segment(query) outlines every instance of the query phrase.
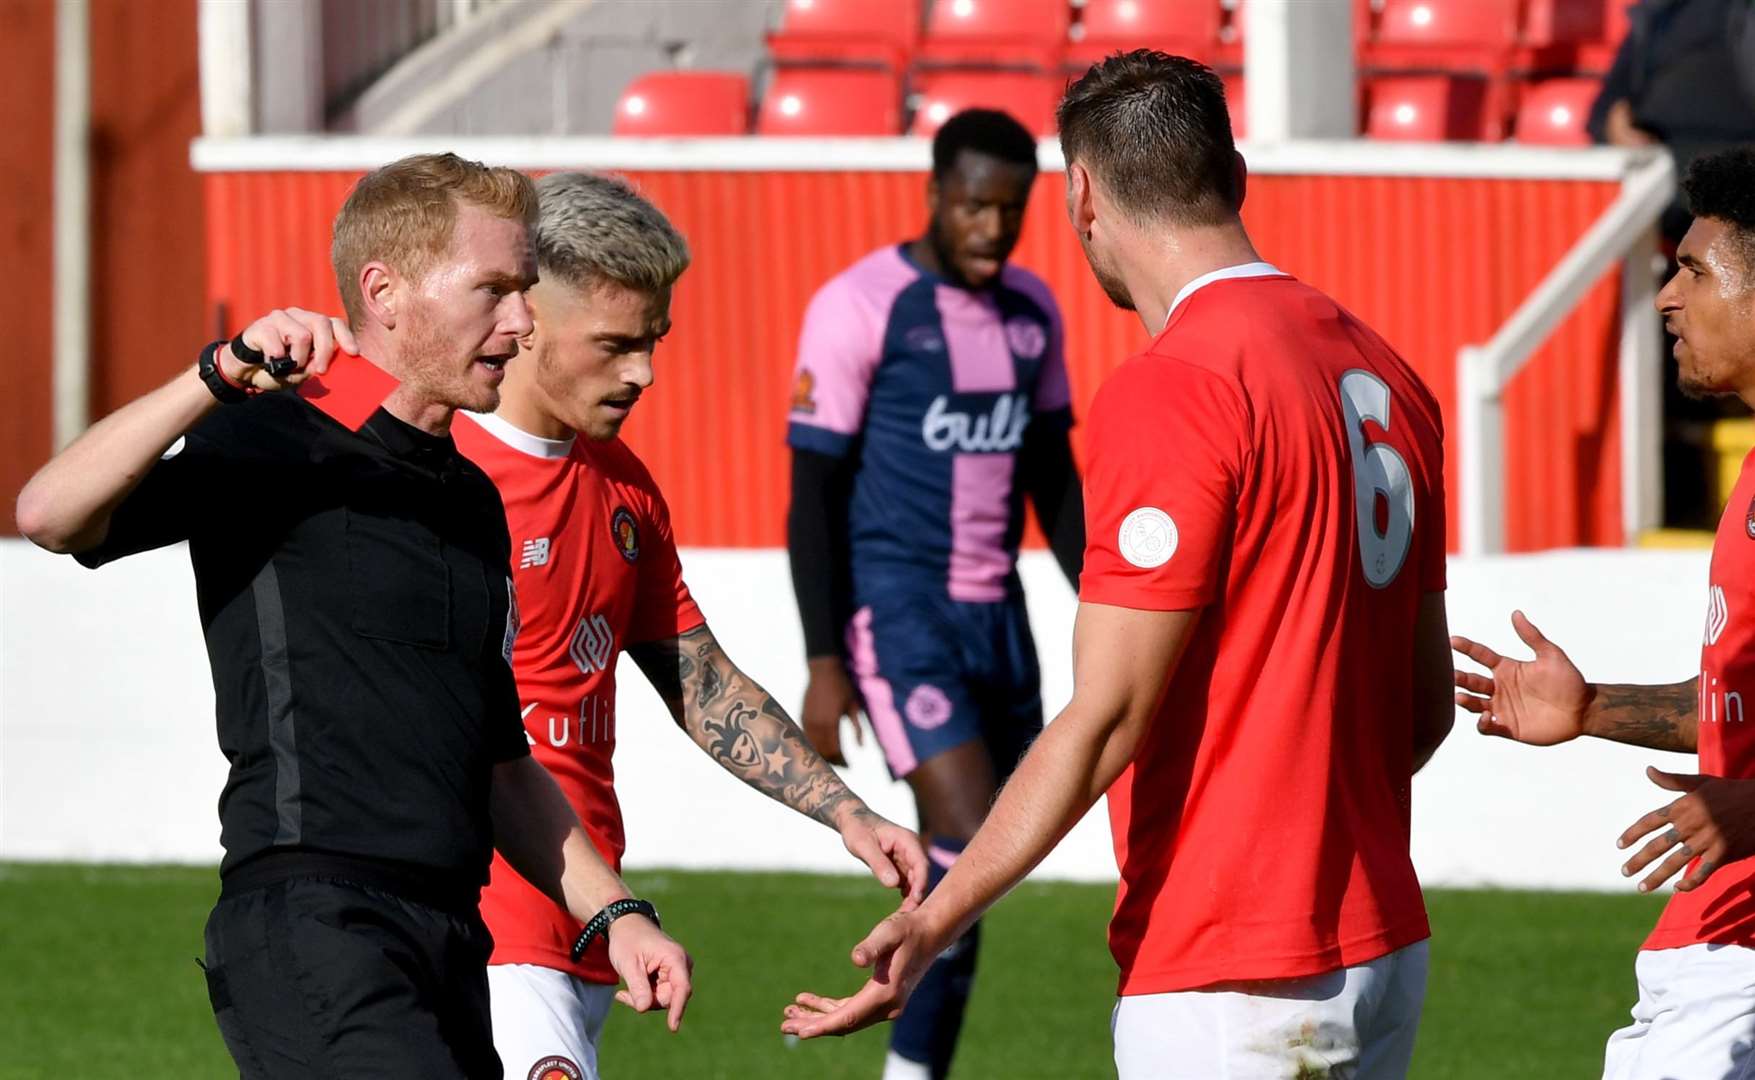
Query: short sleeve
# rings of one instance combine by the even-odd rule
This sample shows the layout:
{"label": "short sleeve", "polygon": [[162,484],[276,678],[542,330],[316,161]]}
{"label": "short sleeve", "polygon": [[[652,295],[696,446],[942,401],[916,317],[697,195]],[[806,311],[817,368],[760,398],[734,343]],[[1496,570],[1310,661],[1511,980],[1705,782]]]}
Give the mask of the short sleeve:
{"label": "short sleeve", "polygon": [[232,418],[222,410],[211,415],[169,447],[141,481],[112,512],[107,535],[97,547],[74,555],[77,561],[90,569],[118,559],[191,539],[203,531],[217,508],[236,496],[241,473],[236,464]]}
{"label": "short sleeve", "polygon": [[846,455],[862,426],[871,382],[882,353],[884,327],[881,319],[862,300],[851,281],[845,276],[832,280],[817,292],[807,310],[801,332],[788,418],[788,446],[838,457]]}
{"label": "short sleeve", "polygon": [[651,539],[639,554],[638,596],[629,633],[628,645],[667,640],[700,626],[704,620],[685,583],[667,505],[661,494],[654,489],[648,492],[648,510],[646,524]]}
{"label": "short sleeve", "polygon": [[1087,544],[1080,586],[1080,601],[1149,610],[1191,610],[1209,603],[1222,585],[1218,579],[1233,537],[1236,502],[1250,438],[1250,421],[1239,392],[1221,376],[1168,357],[1144,356],[1130,362],[1109,378],[1093,403],[1089,418],[1085,485]]}

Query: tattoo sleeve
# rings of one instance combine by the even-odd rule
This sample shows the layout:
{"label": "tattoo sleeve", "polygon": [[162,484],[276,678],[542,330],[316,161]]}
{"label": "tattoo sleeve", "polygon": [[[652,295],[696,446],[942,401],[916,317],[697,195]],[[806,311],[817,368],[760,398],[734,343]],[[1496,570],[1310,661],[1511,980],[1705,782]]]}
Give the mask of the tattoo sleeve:
{"label": "tattoo sleeve", "polygon": [[1699,705],[1697,677],[1684,682],[1665,685],[1601,684],[1594,685],[1595,697],[1586,716],[1585,733],[1601,738],[1653,749],[1687,752],[1697,751]]}
{"label": "tattoo sleeve", "polygon": [[734,666],[705,624],[674,639],[634,646],[628,650],[690,738],[725,769],[755,789],[809,817],[833,828],[841,814],[872,815],[803,737],[797,726],[771,696]]}

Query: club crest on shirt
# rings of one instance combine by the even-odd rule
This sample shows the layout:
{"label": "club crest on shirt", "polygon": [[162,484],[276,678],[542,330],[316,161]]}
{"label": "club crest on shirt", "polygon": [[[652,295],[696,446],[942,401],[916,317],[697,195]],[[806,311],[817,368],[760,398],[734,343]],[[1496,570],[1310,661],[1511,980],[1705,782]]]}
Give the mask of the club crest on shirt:
{"label": "club crest on shirt", "polygon": [[1745,525],[1746,535],[1751,539],[1755,539],[1755,498],[1752,498],[1746,514]]}
{"label": "club crest on shirt", "polygon": [[630,510],[625,507],[618,507],[613,513],[611,523],[612,536],[621,555],[627,562],[632,563],[638,559],[640,552],[640,543],[636,519]]}
{"label": "club crest on shirt", "polygon": [[1019,358],[1025,360],[1035,360],[1041,357],[1046,350],[1048,342],[1047,332],[1039,321],[1023,316],[1018,316],[1005,321],[1005,332],[1011,351]]}
{"label": "club crest on shirt", "polygon": [[527,1080],[583,1080],[583,1070],[570,1059],[557,1055],[544,1058],[535,1063],[527,1075]]}
{"label": "club crest on shirt", "polygon": [[792,412],[814,414],[816,410],[816,403],[814,399],[815,379],[814,374],[806,367],[800,370],[794,388],[790,408]]}

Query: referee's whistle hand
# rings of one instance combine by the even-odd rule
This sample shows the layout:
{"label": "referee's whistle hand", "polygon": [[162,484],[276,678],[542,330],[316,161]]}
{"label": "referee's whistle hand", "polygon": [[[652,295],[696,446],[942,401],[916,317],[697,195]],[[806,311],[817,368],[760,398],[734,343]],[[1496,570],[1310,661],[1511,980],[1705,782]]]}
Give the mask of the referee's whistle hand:
{"label": "referee's whistle hand", "polygon": [[616,993],[617,1000],[639,1012],[661,1009],[666,1011],[668,1028],[673,1032],[679,1030],[692,989],[691,982],[692,960],[684,948],[642,915],[628,915],[618,920],[610,932],[608,946],[610,962],[627,986]]}
{"label": "referee's whistle hand", "polygon": [[[280,390],[296,386],[307,378],[324,373],[330,365],[337,348],[351,354],[358,354],[358,346],[350,327],[342,319],[298,308],[276,309],[253,322],[238,336],[244,345],[261,354],[264,364],[244,364],[227,350],[221,353],[219,361],[229,377],[264,391]],[[266,361],[292,360],[292,371],[279,375],[271,374]]]}

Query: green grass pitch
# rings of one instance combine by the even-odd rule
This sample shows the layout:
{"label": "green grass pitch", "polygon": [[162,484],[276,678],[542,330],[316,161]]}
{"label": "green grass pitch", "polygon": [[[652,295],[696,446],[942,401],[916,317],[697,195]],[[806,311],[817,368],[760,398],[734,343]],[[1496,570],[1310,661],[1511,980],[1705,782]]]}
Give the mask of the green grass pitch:
{"label": "green grass pitch", "polygon": [[[5,865],[0,876],[0,1079],[105,1073],[181,1079],[235,1076],[213,1025],[195,955],[218,882],[212,869]],[[669,1035],[655,1019],[619,1010],[611,1019],[602,1048],[606,1077],[615,1078],[876,1078],[885,1046],[883,1029],[844,1040],[788,1046],[778,1032],[780,1009],[796,989],[844,993],[860,981],[845,957],[862,932],[888,909],[888,899],[862,878],[787,874],[648,872],[629,875],[697,958],[697,993],[680,1035]],[[1413,1073],[1419,1080],[1595,1075],[1605,1035],[1623,1022],[1633,996],[1632,955],[1662,901],[1640,896],[1435,890],[1428,896],[1435,932],[1428,1002]],[[1010,895],[988,919],[975,999],[970,1011],[955,1074],[966,1078],[1111,1077],[1107,1021],[1115,975],[1101,935],[1112,893],[1107,886],[1029,884]]]}

